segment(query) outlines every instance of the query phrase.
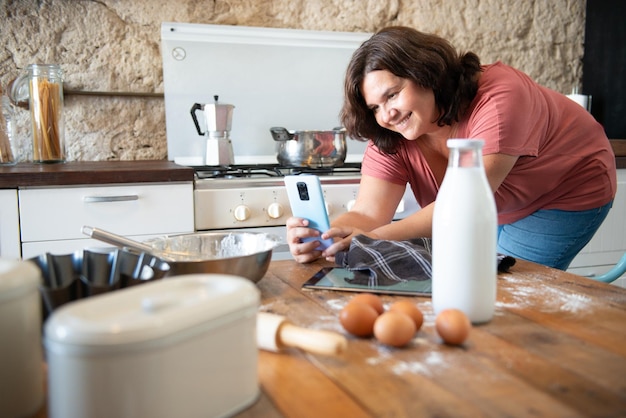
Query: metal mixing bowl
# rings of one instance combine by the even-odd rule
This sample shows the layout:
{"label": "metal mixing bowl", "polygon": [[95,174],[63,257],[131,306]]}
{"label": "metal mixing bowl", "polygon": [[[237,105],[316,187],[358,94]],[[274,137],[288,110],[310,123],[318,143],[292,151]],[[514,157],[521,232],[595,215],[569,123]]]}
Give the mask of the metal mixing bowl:
{"label": "metal mixing bowl", "polygon": [[171,266],[168,276],[201,273],[210,273],[229,274],[244,277],[256,283],[265,275],[269,266],[273,248],[282,242],[279,236],[264,233],[244,232],[206,232],[166,236],[144,241],[154,249],[175,256],[175,260],[166,262]]}

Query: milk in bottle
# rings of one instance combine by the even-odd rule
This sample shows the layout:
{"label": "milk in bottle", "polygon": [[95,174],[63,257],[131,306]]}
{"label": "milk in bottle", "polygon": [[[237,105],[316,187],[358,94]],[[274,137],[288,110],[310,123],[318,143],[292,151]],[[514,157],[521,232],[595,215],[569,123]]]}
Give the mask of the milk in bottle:
{"label": "milk in bottle", "polygon": [[481,323],[490,321],[494,311],[496,295],[497,265],[496,241],[497,237],[497,215],[494,197],[487,180],[482,159],[482,152],[483,141],[474,139],[450,139],[447,143],[450,153],[446,173],[436,199],[433,217],[432,233],[433,245],[432,270],[433,274],[432,295],[433,308],[436,314],[447,308],[455,308],[464,312],[472,323]]}

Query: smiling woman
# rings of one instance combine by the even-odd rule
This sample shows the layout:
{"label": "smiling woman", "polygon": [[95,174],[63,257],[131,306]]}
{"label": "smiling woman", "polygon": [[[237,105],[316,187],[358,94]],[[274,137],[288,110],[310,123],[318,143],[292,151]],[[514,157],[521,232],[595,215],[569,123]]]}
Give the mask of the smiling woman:
{"label": "smiling woman", "polygon": [[[373,109],[372,104],[368,102],[368,95],[378,95],[377,99],[396,100],[402,89],[407,87],[412,90],[403,94],[412,103],[400,103],[404,105],[416,106],[424,123],[433,124],[430,131],[439,127],[450,126],[463,112],[476,93],[477,85],[475,78],[480,73],[480,60],[474,53],[469,52],[459,56],[451,45],[444,39],[407,28],[396,27],[392,30],[382,30],[355,52],[347,71],[348,75],[345,82],[345,100],[342,112],[342,120],[347,129],[357,138],[373,139],[378,147],[388,153],[397,150],[398,138],[415,139],[404,136],[400,133],[381,124],[378,115],[374,121],[368,114],[368,108]],[[395,37],[408,37],[401,45]],[[364,109],[361,96],[369,106]]]}
{"label": "smiling woman", "polygon": [[408,140],[413,140],[428,133],[442,128],[435,123],[437,116],[433,91],[421,86],[409,79],[401,78],[388,71],[371,71],[364,77],[362,85],[364,98],[369,108],[373,113],[378,126],[398,133]]}
{"label": "smiling woman", "polygon": [[[346,74],[342,120],[349,136],[369,142],[362,164],[362,176],[358,195],[352,210],[334,221],[331,230],[321,238],[335,238],[336,242],[320,255],[331,258],[339,251],[348,250],[353,236],[363,233],[377,239],[402,240],[430,236],[434,204],[446,170],[448,155],[447,142],[448,138],[475,138],[484,140],[483,161],[489,183],[495,195],[499,225],[498,252],[565,270],[571,261],[590,239],[606,217],[616,193],[615,157],[602,127],[586,110],[563,95],[538,84],[524,73],[500,62],[482,66],[477,55],[471,52],[460,53],[445,39],[406,27],[388,27],[377,32],[354,53]],[[292,252],[299,261],[310,261],[317,256],[298,239],[308,234],[307,227],[296,218],[288,222],[288,239]],[[406,183],[410,185],[422,209],[401,221],[389,223]]]}

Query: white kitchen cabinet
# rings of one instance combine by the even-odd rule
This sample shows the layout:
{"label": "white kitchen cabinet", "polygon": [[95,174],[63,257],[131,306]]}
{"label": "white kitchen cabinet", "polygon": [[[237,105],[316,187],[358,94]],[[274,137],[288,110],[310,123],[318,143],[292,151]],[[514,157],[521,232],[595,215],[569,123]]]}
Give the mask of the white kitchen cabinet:
{"label": "white kitchen cabinet", "polygon": [[[607,217],[588,245],[584,248],[572,262],[568,271],[580,275],[590,277],[596,276],[604,273],[610,270],[619,260],[626,251],[626,169],[618,169],[617,174],[618,185],[616,197],[612,208]],[[619,286],[626,287],[626,277],[623,276],[613,283]]]}
{"label": "white kitchen cabinet", "polygon": [[19,218],[18,211],[18,198],[17,189],[2,189],[0,192],[0,257],[5,258],[17,259],[20,258]]}
{"label": "white kitchen cabinet", "polygon": [[65,254],[88,247],[112,247],[108,244],[90,239],[82,233],[82,227],[86,225],[102,229],[133,238],[140,241],[159,235],[194,232],[193,182],[174,182],[172,183],[143,183],[118,185],[50,187],[24,188],[19,190],[19,208],[22,257],[26,259],[48,252],[56,254]]}

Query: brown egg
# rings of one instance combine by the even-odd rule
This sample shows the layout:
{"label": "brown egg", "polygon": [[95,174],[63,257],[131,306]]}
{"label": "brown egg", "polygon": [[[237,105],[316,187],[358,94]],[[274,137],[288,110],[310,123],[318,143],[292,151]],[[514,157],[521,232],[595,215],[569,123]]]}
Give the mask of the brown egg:
{"label": "brown egg", "polygon": [[373,333],[374,323],[378,316],[378,312],[370,305],[363,303],[350,301],[341,311],[339,315],[340,322],[344,329],[351,334],[360,337],[370,337]]}
{"label": "brown egg", "polygon": [[390,306],[389,311],[396,311],[404,313],[413,319],[416,326],[416,332],[420,329],[423,323],[423,315],[415,303],[414,303],[409,300],[400,300],[395,302]]}
{"label": "brown egg", "polygon": [[471,328],[471,324],[467,316],[461,311],[457,309],[447,309],[440,312],[437,317],[435,322],[436,330],[445,343],[453,345],[461,345],[467,338]]}
{"label": "brown egg", "polygon": [[364,303],[369,305],[373,307],[379,314],[383,314],[384,310],[383,304],[381,298],[374,294],[370,293],[360,293],[352,298],[349,303],[356,302]]}
{"label": "brown egg", "polygon": [[381,343],[396,347],[402,347],[409,343],[413,337],[416,331],[415,323],[412,318],[402,312],[394,311],[387,311],[379,316],[374,323],[374,335]]}

